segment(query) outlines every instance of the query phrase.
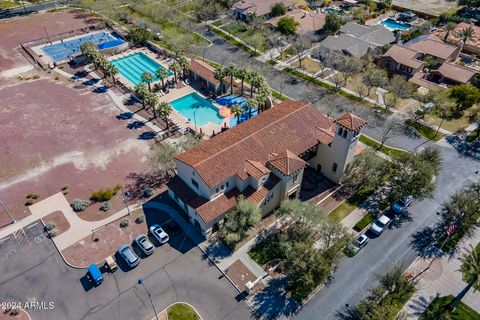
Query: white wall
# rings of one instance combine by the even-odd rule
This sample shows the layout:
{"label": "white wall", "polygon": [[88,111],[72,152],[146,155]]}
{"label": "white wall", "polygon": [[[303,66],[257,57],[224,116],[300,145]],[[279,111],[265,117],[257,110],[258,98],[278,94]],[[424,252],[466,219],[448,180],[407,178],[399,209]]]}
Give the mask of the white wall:
{"label": "white wall", "polygon": [[[176,160],[177,175],[196,193],[201,196],[207,199],[210,199],[212,191],[198,174],[195,169],[188,165],[180,161]],[[192,177],[198,184],[198,188],[192,184]]]}

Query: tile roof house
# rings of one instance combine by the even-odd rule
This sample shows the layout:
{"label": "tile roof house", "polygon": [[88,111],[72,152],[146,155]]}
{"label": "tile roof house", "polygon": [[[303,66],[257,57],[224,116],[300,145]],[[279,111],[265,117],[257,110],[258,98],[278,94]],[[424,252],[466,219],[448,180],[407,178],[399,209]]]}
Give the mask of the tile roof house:
{"label": "tile roof house", "polygon": [[[450,32],[446,41],[447,42],[452,44],[459,45],[462,41],[461,37],[458,34],[460,30],[466,29],[471,27],[475,35],[474,39],[467,40],[463,47],[462,51],[466,53],[475,54],[480,54],[480,27],[472,24],[464,23],[466,22],[460,22],[453,31]],[[446,30],[440,29],[437,34],[443,39],[446,34]]]}
{"label": "tile roof house", "polygon": [[301,9],[295,9],[288,12],[284,15],[267,20],[266,23],[270,25],[275,28],[277,27],[279,21],[284,17],[292,17],[297,23],[296,33],[299,35],[310,35],[314,34],[320,30],[325,25],[325,21],[326,15],[322,13],[317,13],[312,11],[308,12]]}
{"label": "tile roof house", "polygon": [[278,3],[282,3],[288,10],[292,10],[295,5],[293,1],[285,0],[243,0],[233,5],[233,10],[236,17],[247,22],[251,16],[261,17],[267,19],[271,18],[271,12],[272,6]]}
{"label": "tile roof house", "polygon": [[340,30],[340,34],[337,36],[329,36],[321,42],[321,45],[335,51],[340,51],[346,54],[359,58],[363,57],[370,51],[383,46],[394,42],[395,38],[394,33],[381,25],[369,26],[365,26],[350,22],[344,25]]}
{"label": "tile roof house", "polygon": [[284,198],[298,196],[305,166],[311,166],[336,183],[340,181],[348,165],[353,159],[355,148],[361,129],[366,123],[360,118],[348,113],[337,119],[328,118],[309,102],[288,100],[233,128],[216,136],[177,156],[176,161],[177,175],[167,183],[169,196],[189,215],[191,223],[197,226],[206,237],[222,222],[225,214],[235,206],[237,197],[242,196],[256,203],[264,215],[276,208]]}
{"label": "tile roof house", "polygon": [[[383,55],[379,64],[390,72],[402,74],[409,78],[409,81],[423,87],[436,90],[449,85],[468,83],[476,73],[476,71],[456,64],[454,62],[458,56],[460,49],[458,46],[445,43],[436,34],[431,34],[426,36],[421,36],[403,45],[394,45]],[[434,59],[438,65],[427,70],[426,56]]]}

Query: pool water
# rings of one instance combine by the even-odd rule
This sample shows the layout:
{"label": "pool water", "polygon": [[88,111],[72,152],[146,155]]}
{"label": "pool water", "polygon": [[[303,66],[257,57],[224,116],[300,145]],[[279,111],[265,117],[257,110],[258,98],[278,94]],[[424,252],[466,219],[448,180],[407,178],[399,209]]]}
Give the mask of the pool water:
{"label": "pool water", "polygon": [[51,45],[47,45],[42,48],[42,51],[46,54],[53,60],[56,62],[65,60],[81,52],[80,47],[83,43],[90,42],[96,43],[100,50],[116,47],[126,42],[107,32],[100,32],[98,33],[92,34],[82,37],[66,41],[56,43]]}
{"label": "pool water", "polygon": [[240,121],[238,121],[238,118],[234,115],[230,117],[229,127],[233,127],[245,121],[258,115],[258,108],[253,108],[250,113],[246,107],[246,101],[245,97],[228,95],[228,96],[221,97],[216,99],[215,102],[223,106],[227,106],[240,105],[244,110],[240,117]]}
{"label": "pool water", "polygon": [[[193,124],[196,119],[196,126],[202,126],[210,122],[211,122],[217,125],[220,125],[224,119],[220,114],[218,108],[214,106],[211,102],[203,98],[199,95],[194,92],[192,93],[170,102],[170,105],[185,118],[190,120]],[[197,109],[195,116],[194,118],[194,111]],[[201,106],[200,108],[196,108],[197,106]]]}
{"label": "pool water", "polygon": [[404,31],[409,30],[412,26],[411,24],[407,23],[402,23],[393,19],[389,18],[382,21],[381,24],[383,25],[387,28],[394,30],[400,30]]}
{"label": "pool water", "polygon": [[117,67],[121,75],[134,85],[136,85],[142,82],[141,79],[142,74],[147,71],[151,73],[154,77],[154,82],[159,80],[156,76],[156,71],[160,68],[166,69],[168,71],[168,75],[171,76],[173,73],[165,68],[157,62],[142,52],[139,52],[134,54],[117,59],[110,62]]}

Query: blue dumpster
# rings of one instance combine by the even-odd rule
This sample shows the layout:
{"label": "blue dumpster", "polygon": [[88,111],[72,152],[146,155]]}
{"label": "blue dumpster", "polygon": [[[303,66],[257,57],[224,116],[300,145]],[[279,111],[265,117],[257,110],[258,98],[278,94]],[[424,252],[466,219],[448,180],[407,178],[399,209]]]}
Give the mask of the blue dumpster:
{"label": "blue dumpster", "polygon": [[92,264],[88,266],[88,271],[90,275],[91,281],[96,285],[98,285],[102,283],[103,281],[103,277],[99,269],[96,264]]}

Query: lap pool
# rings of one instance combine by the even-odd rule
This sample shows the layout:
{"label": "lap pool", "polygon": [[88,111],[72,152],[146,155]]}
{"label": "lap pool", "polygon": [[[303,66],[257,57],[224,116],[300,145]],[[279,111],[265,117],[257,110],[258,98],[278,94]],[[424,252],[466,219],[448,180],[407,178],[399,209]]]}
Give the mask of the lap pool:
{"label": "lap pool", "polygon": [[[199,95],[194,92],[175,100],[169,103],[171,106],[184,117],[188,119],[193,122],[196,118],[196,124],[201,127],[209,122],[211,122],[217,125],[220,125],[224,119],[220,114],[218,108],[214,106],[211,102],[203,98]],[[195,118],[194,115],[194,110],[195,112]]]}
{"label": "lap pool", "polygon": [[166,69],[168,73],[170,77],[173,73],[165,68],[157,62],[142,52],[139,52],[134,54],[110,61],[112,62],[110,63],[117,67],[121,75],[134,85],[141,83],[141,77],[143,73],[147,71],[151,73],[154,77],[154,82],[159,80],[156,76],[156,71],[160,68]]}

